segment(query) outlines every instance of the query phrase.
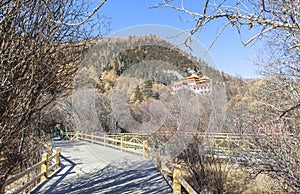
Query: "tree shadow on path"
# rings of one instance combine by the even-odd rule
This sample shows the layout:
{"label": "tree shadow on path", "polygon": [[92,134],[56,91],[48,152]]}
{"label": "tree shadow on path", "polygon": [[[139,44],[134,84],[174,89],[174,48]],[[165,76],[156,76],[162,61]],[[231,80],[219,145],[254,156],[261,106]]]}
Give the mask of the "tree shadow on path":
{"label": "tree shadow on path", "polygon": [[69,179],[63,180],[64,176],[57,180],[49,189],[40,192],[38,187],[33,193],[55,193],[59,194],[68,193],[105,193],[109,194],[128,193],[172,193],[172,190],[164,180],[160,174],[156,170],[156,169],[151,161],[144,161],[139,163],[138,162],[124,165],[123,163],[115,164],[110,164],[102,169],[93,171],[95,172],[80,175],[73,179]]}

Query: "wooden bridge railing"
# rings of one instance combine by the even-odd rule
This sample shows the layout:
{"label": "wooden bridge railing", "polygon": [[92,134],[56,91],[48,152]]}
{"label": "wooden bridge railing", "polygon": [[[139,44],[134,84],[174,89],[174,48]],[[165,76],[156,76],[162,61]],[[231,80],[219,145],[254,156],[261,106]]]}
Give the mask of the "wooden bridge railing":
{"label": "wooden bridge railing", "polygon": [[[198,194],[187,181],[182,177],[181,166],[179,165],[175,165],[168,163],[163,159],[159,156],[153,154],[155,149],[149,147],[146,140],[141,141],[139,138],[131,138],[137,134],[109,135],[97,136],[92,133],[92,134],[77,133],[76,135],[77,139],[110,147],[122,150],[128,152],[132,152],[143,155],[145,157],[160,157],[158,158],[154,158],[155,161],[160,161],[160,164],[156,163],[157,169],[164,177],[172,188],[174,194],[180,194],[182,186],[189,194]],[[170,165],[174,167],[170,170],[167,166]],[[168,177],[172,177],[172,180],[168,181]],[[133,142],[131,141],[137,141],[140,143]]]}
{"label": "wooden bridge railing", "polygon": [[172,187],[173,191],[174,194],[178,194],[182,193],[183,188],[189,194],[197,194],[197,193],[194,189],[183,176],[182,166],[177,164],[172,163],[167,160],[159,154],[157,155],[155,155],[155,164],[157,168],[157,171],[159,171],[170,186]]}
{"label": "wooden bridge railing", "polygon": [[[160,154],[156,154],[157,150],[149,146],[147,139],[150,137],[146,135],[132,134],[127,134],[107,135],[97,136],[93,134],[76,133],[75,137],[78,139],[100,144],[106,146],[107,146],[129,152],[133,152],[139,154],[141,154],[145,157],[152,157],[156,162],[157,169],[158,169],[173,189],[173,193],[181,193],[182,187],[190,194],[195,194],[197,193],[187,181],[183,178],[182,173],[181,166],[176,164],[172,164],[166,161]],[[230,160],[231,157],[246,153],[250,154],[255,154],[259,151],[255,147],[251,142],[254,135],[225,133],[203,133],[201,134],[197,134],[198,138],[200,138],[206,142],[204,149],[208,151],[214,157],[226,157]]]}
{"label": "wooden bridge railing", "polygon": [[[147,135],[131,134],[105,135],[100,136],[93,134],[87,134],[75,132],[64,134],[70,139],[77,139],[87,141],[114,148],[119,149],[123,151],[130,152],[142,155],[145,157],[151,157],[155,160],[158,169],[173,188],[173,193],[181,193],[182,186],[188,193],[193,194],[197,193],[182,176],[181,166],[176,164],[170,164],[159,155],[155,154],[155,149],[150,147],[147,140],[148,136]],[[56,148],[56,153],[52,155],[52,146],[48,146],[48,153],[44,153],[42,156],[42,160],[36,164],[22,172],[9,178],[5,183],[3,194],[7,191],[11,193],[20,193],[33,187],[40,182],[43,181],[60,166],[60,148]],[[217,150],[216,154],[221,154],[230,155],[234,152],[238,152],[241,150],[253,150],[253,146],[249,140],[250,137],[226,133],[216,133],[214,134],[200,134],[200,138],[206,138],[207,142],[209,142],[209,148],[213,148]],[[18,187],[16,187],[16,182],[20,181],[25,182]],[[172,179],[167,180],[169,176]]]}
{"label": "wooden bridge railing", "polygon": [[147,145],[147,141],[142,141],[132,138],[128,138],[129,136],[111,135],[98,136],[91,133],[92,134],[77,133],[76,136],[77,139],[87,141],[93,143],[99,144],[105,146],[114,148],[119,149],[122,151],[130,152],[142,155],[146,158],[148,156],[147,151],[148,147]]}
{"label": "wooden bridge railing", "polygon": [[52,144],[51,144],[47,146],[48,150],[48,152],[43,152],[41,161],[30,167],[24,171],[21,172],[9,178],[4,184],[3,190],[0,193],[20,193],[28,191],[38,184],[43,181],[55,171],[53,170],[60,168],[60,164],[61,162],[60,157],[61,151],[60,147],[56,148],[56,153],[53,154],[53,151]]}

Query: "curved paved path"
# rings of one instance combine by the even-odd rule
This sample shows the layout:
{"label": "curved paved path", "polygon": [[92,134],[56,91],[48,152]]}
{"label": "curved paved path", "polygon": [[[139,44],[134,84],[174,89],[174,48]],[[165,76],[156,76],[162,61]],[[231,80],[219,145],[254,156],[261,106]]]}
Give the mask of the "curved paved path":
{"label": "curved paved path", "polygon": [[155,194],[160,193],[172,193],[172,191],[160,174],[156,170],[151,160],[144,160],[141,156],[134,155],[98,145],[80,141],[65,141],[63,142],[55,142],[55,146],[61,147],[62,153],[62,167],[44,182],[34,189],[31,193],[35,194],[38,193],[48,194],[53,193],[57,194],[74,193],[105,193],[109,194],[128,193],[151,193]]}

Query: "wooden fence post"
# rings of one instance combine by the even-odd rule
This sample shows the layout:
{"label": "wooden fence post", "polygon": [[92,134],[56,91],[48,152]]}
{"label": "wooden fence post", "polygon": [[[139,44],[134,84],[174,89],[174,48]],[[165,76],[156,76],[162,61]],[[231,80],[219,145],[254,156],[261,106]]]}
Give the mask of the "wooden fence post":
{"label": "wooden fence post", "polygon": [[231,153],[231,136],[230,138],[229,134],[227,134],[228,147],[229,155],[229,160],[231,157],[230,158]]}
{"label": "wooden fence post", "polygon": [[51,156],[52,156],[53,150],[52,152],[53,146],[52,144],[48,144],[47,148],[48,146],[48,155]]}
{"label": "wooden fence post", "polygon": [[179,178],[180,180],[181,174],[181,165],[176,165],[174,166],[173,177],[173,193],[176,194],[180,194],[181,192],[181,184]]}
{"label": "wooden fence post", "polygon": [[148,147],[147,142],[148,141],[143,141],[143,157],[146,158],[147,158],[148,155],[147,154]]}
{"label": "wooden fence post", "polygon": [[121,151],[123,151],[123,150],[124,144],[123,146],[124,142],[124,138],[122,136],[121,139]]}
{"label": "wooden fence post", "polygon": [[48,168],[48,153],[43,153],[42,156],[42,161],[44,161],[44,162],[41,166],[41,172],[45,174],[41,177],[41,181],[43,181],[47,178]]}
{"label": "wooden fence post", "polygon": [[170,173],[171,175],[172,173],[169,169],[167,165],[166,161],[162,160],[164,161],[161,161],[161,167],[160,167],[162,171],[166,172],[169,176]]}
{"label": "wooden fence post", "polygon": [[61,163],[60,157],[61,153],[61,149],[62,148],[58,147],[56,149],[56,168],[59,168]]}
{"label": "wooden fence post", "polygon": [[156,150],[156,155],[153,157],[155,157],[156,169],[157,172],[160,172],[161,166],[162,161],[160,159],[160,155],[159,150]]}
{"label": "wooden fence post", "polygon": [[94,135],[95,134],[91,133],[91,143],[95,142],[94,141]]}

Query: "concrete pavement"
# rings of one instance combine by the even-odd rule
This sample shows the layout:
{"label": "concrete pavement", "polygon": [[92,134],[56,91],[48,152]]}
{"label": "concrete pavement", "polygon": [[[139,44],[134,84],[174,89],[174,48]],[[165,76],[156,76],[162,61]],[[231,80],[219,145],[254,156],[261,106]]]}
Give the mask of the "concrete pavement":
{"label": "concrete pavement", "polygon": [[123,152],[102,146],[81,141],[64,141],[60,142],[55,142],[55,146],[61,147],[62,153],[62,168],[56,172],[46,181],[34,189],[31,193],[35,194],[40,193],[46,194],[55,193],[105,193],[109,194],[128,193],[172,193],[172,189],[168,185],[161,175],[157,172],[155,167],[152,162],[153,161],[143,159],[143,157]]}

